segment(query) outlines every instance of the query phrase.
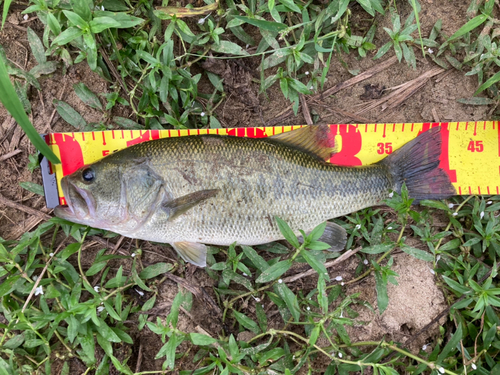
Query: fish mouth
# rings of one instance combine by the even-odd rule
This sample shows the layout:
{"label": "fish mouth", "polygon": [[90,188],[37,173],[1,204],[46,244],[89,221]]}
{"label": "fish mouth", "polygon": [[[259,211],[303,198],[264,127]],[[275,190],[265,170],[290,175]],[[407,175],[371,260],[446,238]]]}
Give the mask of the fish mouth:
{"label": "fish mouth", "polygon": [[54,210],[55,215],[61,218],[78,223],[85,224],[90,218],[95,218],[96,206],[94,198],[89,192],[73,183],[65,176],[61,181],[61,186],[67,205],[59,205]]}

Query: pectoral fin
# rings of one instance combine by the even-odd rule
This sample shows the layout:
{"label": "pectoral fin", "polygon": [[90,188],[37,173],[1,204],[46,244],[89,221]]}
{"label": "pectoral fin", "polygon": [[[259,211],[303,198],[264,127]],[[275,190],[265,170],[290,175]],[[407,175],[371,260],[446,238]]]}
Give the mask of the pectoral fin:
{"label": "pectoral fin", "polygon": [[215,196],[221,190],[217,189],[212,189],[210,190],[204,190],[195,192],[163,203],[163,208],[169,215],[169,220],[175,219],[175,218],[184,213],[195,206],[206,200]]}
{"label": "pectoral fin", "polygon": [[185,261],[193,264],[200,267],[206,267],[206,259],[207,249],[206,245],[198,243],[190,242],[176,242],[171,244],[172,246]]}
{"label": "pectoral fin", "polygon": [[[344,250],[347,240],[347,234],[344,228],[336,224],[331,222],[327,222],[325,230],[321,237],[317,240],[326,243],[331,246],[327,251],[338,252]],[[303,243],[303,239],[301,235],[298,239],[300,243]],[[310,233],[306,233],[307,235]]]}

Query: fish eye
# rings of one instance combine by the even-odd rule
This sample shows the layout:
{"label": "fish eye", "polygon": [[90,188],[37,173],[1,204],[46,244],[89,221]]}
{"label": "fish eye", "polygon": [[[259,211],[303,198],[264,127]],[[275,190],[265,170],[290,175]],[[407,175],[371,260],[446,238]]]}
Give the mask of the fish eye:
{"label": "fish eye", "polygon": [[95,177],[95,173],[93,169],[91,168],[87,168],[82,171],[82,177],[83,181],[88,183],[93,181]]}

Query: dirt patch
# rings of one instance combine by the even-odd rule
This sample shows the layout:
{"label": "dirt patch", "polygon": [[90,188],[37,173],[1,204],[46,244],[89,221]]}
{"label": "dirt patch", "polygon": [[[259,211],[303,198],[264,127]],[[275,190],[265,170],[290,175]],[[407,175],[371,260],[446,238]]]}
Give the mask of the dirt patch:
{"label": "dirt patch", "polygon": [[[434,276],[428,262],[418,260],[404,253],[395,254],[392,270],[399,274],[396,278],[398,285],[388,284],[389,305],[384,313],[380,315],[377,308],[377,299],[373,276],[358,285],[347,288],[347,294],[360,293],[360,299],[369,302],[375,311],[367,307],[359,307],[355,309],[360,315],[356,320],[365,323],[346,328],[353,341],[377,341],[382,339],[404,343],[411,338],[424,327],[447,306],[442,292],[436,285]],[[410,349],[417,354],[423,345],[433,341],[439,327],[435,326],[428,331],[421,335],[411,344]],[[439,323],[443,324],[446,318]]]}

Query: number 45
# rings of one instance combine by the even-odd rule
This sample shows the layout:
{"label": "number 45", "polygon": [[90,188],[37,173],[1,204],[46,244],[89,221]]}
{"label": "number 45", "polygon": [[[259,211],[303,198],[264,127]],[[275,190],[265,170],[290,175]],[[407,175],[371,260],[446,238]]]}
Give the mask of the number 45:
{"label": "number 45", "polygon": [[473,141],[471,140],[467,148],[470,152],[483,152],[484,148],[483,143],[483,141]]}

